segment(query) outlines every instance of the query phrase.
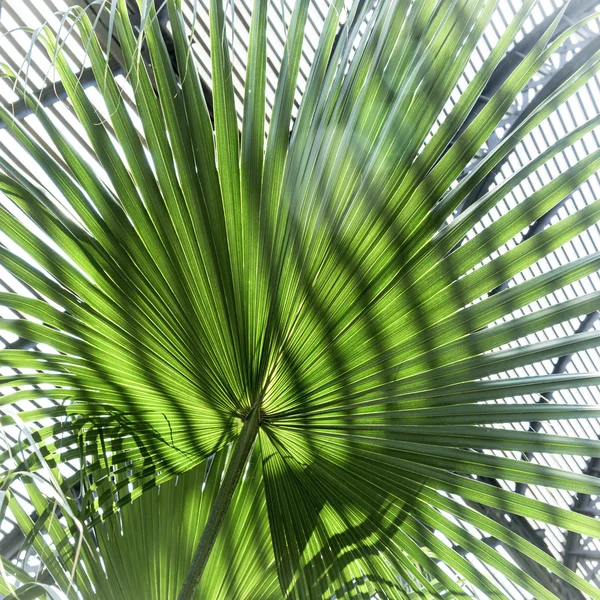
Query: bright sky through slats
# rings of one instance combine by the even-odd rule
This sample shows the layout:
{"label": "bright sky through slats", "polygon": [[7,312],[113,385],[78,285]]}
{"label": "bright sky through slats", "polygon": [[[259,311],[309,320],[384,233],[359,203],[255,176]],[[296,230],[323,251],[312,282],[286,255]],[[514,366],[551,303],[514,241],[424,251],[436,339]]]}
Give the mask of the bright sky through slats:
{"label": "bright sky through slats", "polygon": [[[40,90],[53,84],[55,76],[49,61],[37,47],[31,51],[31,65],[23,66],[30,52],[30,34],[20,30],[24,27],[36,30],[46,19],[56,28],[61,22],[60,12],[69,8],[64,0],[5,0],[0,17],[0,61],[9,63],[15,70],[21,68],[34,88]],[[506,163],[498,180],[508,177],[566,133],[600,111],[600,81],[595,77],[552,116],[529,135]],[[498,218],[582,157],[600,147],[598,135],[593,131],[575,145],[548,162],[501,201],[472,232],[471,236]],[[226,10],[235,76],[238,116],[242,113],[245,67],[251,9],[246,0],[230,0]],[[271,107],[284,44],[284,37],[293,8],[291,0],[272,0],[269,10],[267,104]],[[489,53],[521,4],[519,0],[500,0],[499,6],[464,75],[444,112],[446,114]],[[575,258],[600,250],[600,227],[594,227],[515,278],[515,283],[554,268]],[[210,82],[208,26],[208,0],[188,1],[185,10],[189,26],[194,22],[195,38],[193,51],[203,78]],[[322,24],[329,4],[328,0],[313,0],[311,5],[297,93],[299,99],[308,74]],[[576,297],[585,292],[600,290],[600,277],[596,274],[514,313],[513,317],[527,314],[564,299]],[[72,143],[85,150],[85,141],[67,103],[60,101],[49,107],[49,114]],[[553,222],[563,218],[600,197],[600,178],[596,175],[574,193],[554,218]],[[541,431],[574,437],[599,438],[600,422],[569,421],[547,423]],[[525,91],[508,115],[508,121],[517,114],[558,66],[570,58],[570,53],[556,54]],[[0,157],[31,170],[36,177],[44,177],[18,148],[4,129],[0,129]],[[571,508],[575,501],[571,494],[558,490],[530,486],[526,493],[530,496],[562,508]],[[532,459],[542,464],[580,472],[586,469],[587,458],[555,455],[537,455]],[[564,532],[534,522],[552,554],[562,561],[565,542]],[[599,389],[579,389],[554,394],[556,400],[581,404],[596,404],[600,398]],[[516,344],[548,340],[575,332],[580,320],[574,320],[518,341]],[[568,371],[600,370],[600,351],[591,350],[577,355],[569,366]],[[562,0],[540,0],[523,34],[527,32],[562,5]],[[78,68],[85,65],[85,52],[73,36],[65,41],[69,59]],[[506,374],[502,377],[546,374],[552,371],[553,361],[546,361]],[[600,585],[600,562],[581,560],[578,567],[581,574]],[[0,269],[0,290],[31,294],[19,282]],[[7,82],[0,80],[0,102],[11,105],[19,100]],[[503,578],[497,578],[498,583],[513,600],[528,598]],[[572,40],[571,53],[599,30],[592,24],[583,37]],[[13,524],[9,518],[0,523],[0,534],[8,540]],[[41,136],[35,115],[24,118],[25,125]],[[0,342],[4,345],[16,343],[16,336],[0,332]],[[91,86],[87,92],[97,106],[102,106],[98,92]],[[600,544],[583,538],[586,550],[600,551]],[[13,427],[3,433],[14,442],[19,434]],[[481,571],[496,577],[490,570],[468,555]],[[491,146],[501,138],[504,130],[501,126],[490,142]],[[518,236],[499,251],[504,252],[520,241]],[[524,402],[537,402],[538,396],[520,398]],[[1,316],[16,316],[6,309],[0,308]],[[0,243],[12,245],[5,235],[0,234]],[[124,95],[129,95],[124,79],[120,78]],[[35,571],[36,563],[28,560],[28,567]],[[33,408],[33,403],[27,402],[21,408]],[[0,197],[0,202],[7,207],[7,200]],[[4,368],[1,374],[9,374],[10,370]],[[525,423],[519,428],[526,430],[529,424]],[[42,399],[37,405],[50,404]],[[505,554],[504,548],[497,546],[497,550]]]}

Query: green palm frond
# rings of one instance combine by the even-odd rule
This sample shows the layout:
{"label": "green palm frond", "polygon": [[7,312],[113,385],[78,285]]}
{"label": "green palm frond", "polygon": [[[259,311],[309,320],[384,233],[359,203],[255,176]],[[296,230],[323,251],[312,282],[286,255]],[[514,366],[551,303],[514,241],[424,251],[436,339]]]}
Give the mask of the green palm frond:
{"label": "green palm frond", "polygon": [[[0,247],[0,265],[38,295],[0,294],[0,304],[28,318],[1,319],[0,329],[49,347],[48,351],[1,350],[0,363],[15,374],[0,376],[0,384],[19,389],[0,398],[1,407],[25,408],[17,419],[6,412],[0,422],[32,429],[3,454],[2,497],[57,587],[70,598],[174,600],[188,598],[267,600],[281,598],[466,598],[475,587],[494,600],[507,596],[463,554],[469,553],[539,600],[558,599],[555,593],[480,539],[477,528],[592,598],[600,600],[600,591],[518,534],[475,508],[475,504],[600,538],[600,522],[511,491],[498,480],[599,495],[598,479],[505,456],[501,452],[600,456],[600,442],[503,428],[507,423],[600,417],[600,406],[519,403],[517,397],[600,384],[600,372],[504,378],[513,369],[599,346],[597,331],[503,349],[514,341],[600,308],[600,293],[591,293],[497,324],[515,311],[599,270],[600,254],[591,254],[507,288],[498,288],[600,221],[600,199],[504,251],[497,251],[566,198],[600,168],[600,151],[594,151],[475,234],[473,228],[519,183],[600,125],[600,115],[576,128],[461,212],[456,212],[532,131],[600,71],[600,51],[590,52],[547,92],[486,156],[463,174],[524,87],[564,42],[597,14],[555,34],[560,14],[473,119],[469,114],[536,3],[527,0],[446,117],[438,121],[496,7],[496,0],[385,0],[331,4],[297,112],[294,103],[310,0],[298,0],[289,26],[273,107],[266,132],[267,0],[254,0],[241,124],[237,112],[223,3],[210,0],[212,102],[208,104],[191,49],[180,0],[167,0],[174,52],[167,49],[152,1],[140,2],[140,30],[131,26],[126,0],[114,0],[107,9],[125,64],[130,105],[84,10],[72,10],[69,18],[87,50],[104,106],[97,106],[84,90],[55,33],[46,27],[38,36],[53,62],[91,149],[91,158],[64,136],[18,73],[3,69],[35,113],[47,137],[36,138],[3,107],[0,117],[37,168],[34,172],[0,161],[0,189],[12,202],[0,208],[0,230],[15,244]],[[33,599],[49,591],[18,566],[5,561],[0,593]],[[62,494],[59,503],[34,476],[50,473]],[[53,399],[52,407],[32,408],[26,401]],[[33,519],[21,505],[24,496],[35,509]],[[67,462],[78,466],[73,476],[60,469]]]}
{"label": "green palm frond", "polygon": [[[37,536],[33,544],[40,556],[47,557],[45,565],[69,598],[78,598],[78,592],[86,598],[109,598],[113,600],[128,600],[132,598],[176,598],[183,581],[220,484],[228,453],[226,447],[215,454],[213,458],[160,486],[152,489],[111,517],[87,529],[76,557],[73,541],[81,538],[73,519],[67,518],[64,528],[56,517],[47,527],[48,537]],[[219,539],[212,553],[207,572],[196,597],[229,599],[281,598],[270,537],[262,480],[261,456],[258,448],[252,453],[246,477],[237,489]],[[11,497],[10,506],[15,508],[19,523],[25,533],[31,534],[34,525],[19,508],[19,500]],[[39,513],[43,515],[44,499],[34,485],[27,485],[27,496]],[[75,574],[69,591],[68,572]],[[44,590],[32,591],[34,599]],[[22,591],[20,587],[15,598],[21,598]],[[29,583],[34,590],[35,581]]]}

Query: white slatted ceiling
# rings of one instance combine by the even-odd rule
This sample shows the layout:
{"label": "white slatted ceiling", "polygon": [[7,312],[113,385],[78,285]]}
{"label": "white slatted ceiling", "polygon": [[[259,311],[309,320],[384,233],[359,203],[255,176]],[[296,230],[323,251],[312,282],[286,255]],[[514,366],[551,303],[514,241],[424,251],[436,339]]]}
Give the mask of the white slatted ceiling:
{"label": "white slatted ceiling", "polygon": [[[558,113],[530,134],[506,163],[497,181],[502,180],[537,155],[556,139],[600,110],[596,100],[600,95],[600,82],[595,77],[585,88],[561,107]],[[0,59],[18,70],[29,51],[28,34],[17,29],[22,27],[37,28],[47,19],[55,28],[61,24],[58,14],[68,8],[64,0],[13,0],[4,4],[0,20]],[[474,229],[473,234],[509,210],[524,198],[574,163],[577,159],[600,147],[600,142],[595,131],[554,159],[516,188]],[[231,0],[226,10],[232,49],[237,107],[241,115],[251,3]],[[273,0],[269,9],[267,102],[270,110],[275,93],[276,75],[281,59],[286,29],[294,6],[287,0]],[[522,3],[515,0],[500,0],[499,7],[444,112],[444,116],[477,70]],[[208,0],[189,0],[185,8],[188,25],[194,24],[195,38],[193,49],[202,76],[209,83],[211,73],[208,28]],[[600,228],[593,228],[516,278],[515,282],[549,270],[573,258],[597,251]],[[299,99],[307,77],[321,27],[329,4],[329,0],[312,0],[297,94]],[[563,299],[600,289],[600,278],[595,274],[515,313],[513,317],[532,312]],[[598,198],[600,191],[600,179],[596,174],[575,193],[554,219],[560,219]],[[599,422],[570,421],[545,425],[542,431],[571,436],[597,438],[600,434]],[[57,102],[49,110],[56,123],[73,142],[85,148],[85,138],[74,123],[68,102]],[[56,79],[50,64],[41,51],[35,49],[26,75],[39,91]],[[529,487],[526,493],[532,497],[569,509],[575,501],[571,494],[555,490]],[[533,461],[574,471],[583,471],[587,459],[551,455],[536,455]],[[0,130],[0,155],[38,173],[11,141],[5,130]],[[573,332],[579,325],[578,319],[518,341],[513,345],[550,339]],[[582,389],[554,394],[557,399],[583,404],[595,404],[600,396],[597,389]],[[568,371],[599,370],[600,352],[593,350],[577,354]],[[522,34],[527,32],[562,5],[562,0],[541,0]],[[534,527],[545,528],[545,539],[554,556],[561,560],[565,536],[561,531],[533,522]],[[85,65],[85,52],[73,36],[66,40],[69,60],[80,69]],[[553,365],[550,360],[502,376],[545,374],[551,372]],[[0,282],[4,289],[28,293],[21,284],[0,269]],[[0,98],[3,103],[15,103],[18,99],[5,81],[0,80]],[[528,597],[499,577],[498,584],[515,600]],[[578,568],[582,575],[591,577],[594,564],[582,561]],[[532,87],[514,106],[513,111],[518,111],[535,92]],[[547,77],[552,65],[536,76],[535,85],[540,86]],[[34,115],[24,121],[33,132],[39,132]],[[11,344],[16,338],[7,334],[0,337],[1,344]],[[5,535],[13,526],[8,518],[0,527]],[[561,64],[567,57],[558,55],[552,58],[554,65]],[[499,250],[504,252],[519,241],[519,236]],[[482,571],[494,576],[485,566],[469,556]],[[98,102],[98,93],[93,87],[87,92]],[[519,399],[524,402],[536,402],[536,396]],[[591,542],[589,549],[600,550],[598,542]],[[598,29],[592,26],[586,36],[593,35]],[[15,439],[15,431],[5,431],[6,435]],[[496,137],[501,137],[504,130],[500,127]],[[527,429],[528,424],[521,424],[518,429]],[[5,236],[0,236],[0,241],[7,243]],[[600,583],[597,572],[594,580]]]}

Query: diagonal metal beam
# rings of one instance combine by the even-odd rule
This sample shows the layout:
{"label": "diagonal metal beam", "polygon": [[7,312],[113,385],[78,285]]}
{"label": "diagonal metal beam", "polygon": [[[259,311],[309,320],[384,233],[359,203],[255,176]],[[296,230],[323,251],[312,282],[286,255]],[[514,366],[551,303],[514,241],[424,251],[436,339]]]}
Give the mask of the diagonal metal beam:
{"label": "diagonal metal beam", "polygon": [[[533,98],[517,115],[511,124],[507,133],[519,126],[531,113],[535,109],[540,105],[600,49],[600,36],[595,36],[563,66],[557,69],[553,76],[548,80]],[[458,210],[460,214],[489,191],[509,157],[508,156],[498,163],[481,182],[469,195]],[[539,228],[545,226],[564,204],[566,200],[560,203],[540,219],[538,224],[527,232],[526,236],[530,237],[538,232]],[[474,106],[463,128],[474,119],[485,103]]]}
{"label": "diagonal metal beam", "polygon": [[[464,131],[521,61],[524,55],[536,43],[555,17],[556,13],[542,22],[521,40],[506,56],[498,66],[455,139]],[[509,127],[514,129],[527,118],[531,112],[549,96],[600,48],[600,36],[596,36],[580,51],[550,77],[536,95],[515,117]],[[540,583],[552,591],[562,600],[584,600],[583,593],[548,572],[538,564],[509,546],[501,544],[517,565],[529,573]],[[539,530],[534,529],[530,522],[525,518],[474,502],[467,502],[467,504],[527,540],[533,543],[549,555],[551,553]],[[569,5],[554,35],[558,35],[574,22],[593,12],[598,0],[582,0]],[[492,186],[508,158],[507,156],[473,191],[457,211],[458,215],[480,199]],[[532,224],[521,241],[530,238],[546,227],[564,202]],[[581,331],[591,328],[597,319],[598,313],[585,316],[580,326]],[[563,356],[556,362],[555,372],[562,372],[570,362],[573,356]],[[567,541],[575,548],[579,543],[579,538],[570,533]],[[499,480],[479,477],[479,479],[491,485],[500,486]],[[508,282],[491,293],[497,293],[509,285]],[[538,431],[540,426],[532,423],[529,429]],[[596,467],[600,469],[600,460]]]}
{"label": "diagonal metal beam", "polygon": [[[67,100],[68,96],[66,91],[62,82],[59,81],[55,83],[51,83],[41,90],[36,96],[42,106],[47,107],[52,106],[53,104]],[[33,110],[27,101],[22,98],[7,107],[7,110],[17,119],[21,120],[33,114]],[[86,67],[79,76],[79,81],[83,88],[88,88],[96,85],[96,81],[91,67]],[[123,69],[114,58],[109,63],[109,67],[114,76],[124,73]],[[0,121],[0,130],[7,128],[6,122]]]}
{"label": "diagonal metal beam", "polygon": [[[114,36],[108,45],[108,28],[102,15],[96,22],[96,33],[103,48],[107,49],[110,45],[111,52],[109,67],[114,76],[125,74],[124,61],[118,41]],[[173,39],[168,27],[168,14],[164,5],[160,0],[155,0],[158,12],[158,20],[166,47],[170,57],[173,68],[177,74],[177,64]],[[50,83],[37,94],[37,98],[42,106],[47,107],[59,102],[67,100],[68,95],[61,80],[54,83]],[[5,107],[16,119],[20,120],[30,116],[34,112],[29,104],[23,98]],[[92,68],[87,66],[78,76],[79,81],[84,89],[96,86],[96,80]],[[95,23],[97,15],[93,10],[95,8],[91,0],[68,0],[68,5],[84,7],[87,11],[92,11],[91,18]],[[209,112],[212,119],[213,111],[212,91],[203,79],[202,87]],[[136,5],[132,5],[130,17],[134,27],[139,26],[139,11]],[[0,131],[8,126],[2,121],[0,125]],[[2,0],[0,0],[0,10],[2,5]]]}
{"label": "diagonal metal beam", "polygon": [[[586,600],[584,595],[578,590],[559,578],[550,573],[535,561],[529,558],[510,546],[497,541],[497,545],[501,545],[508,554],[520,568],[562,600]],[[535,545],[547,554],[552,555],[539,530],[535,529],[527,519],[518,515],[510,514],[498,509],[472,501],[466,501],[467,505],[485,515],[504,527]],[[488,478],[477,478],[486,482],[491,483]],[[499,485],[496,480],[495,484]]]}
{"label": "diagonal metal beam", "polygon": [[[66,0],[69,6],[78,6],[85,9],[95,26],[95,31],[101,45],[105,51],[110,48],[109,67],[114,76],[125,74],[125,63],[118,39],[113,35],[109,42],[108,34],[109,28],[106,13],[98,16],[98,6],[91,0]],[[154,0],[161,32],[174,69],[177,74],[177,64],[174,43],[168,24],[168,15],[165,4],[160,0]],[[36,95],[41,105],[46,107],[65,100],[68,96],[62,82],[50,83]],[[32,114],[32,109],[25,100],[21,99],[6,108],[18,119],[22,119]],[[92,68],[87,66],[79,75],[79,81],[83,88],[93,87],[97,84]],[[202,87],[208,109],[212,119],[213,109],[212,90],[204,80],[201,80]],[[140,17],[137,4],[129,2],[130,17],[133,27],[139,27]],[[6,127],[5,122],[0,122],[0,131]],[[0,0],[0,10],[2,5],[2,0]]]}
{"label": "diagonal metal beam", "polygon": [[[457,135],[462,133],[481,111],[510,75],[522,61],[524,57],[535,45],[557,17],[561,9],[559,8],[536,26],[519,41],[506,55],[499,63],[462,127]],[[597,0],[578,0],[569,3],[550,40],[555,39],[573,24],[585,17],[593,13],[597,4]]]}
{"label": "diagonal metal beam", "polygon": [[[580,546],[582,539],[582,534],[569,531],[565,541],[564,560],[564,564],[572,570],[576,570],[579,560],[585,556],[580,550]],[[578,513],[587,514],[593,502],[590,494],[577,494],[574,502],[572,506],[572,511]],[[592,457],[589,460],[583,472],[584,474],[596,477],[600,477],[600,457]],[[592,556],[591,560],[600,560],[600,557],[594,558]]]}
{"label": "diagonal metal beam", "polygon": [[[577,334],[584,333],[592,329],[600,317],[600,312],[595,311],[585,316],[581,321],[579,326],[575,332]],[[558,374],[565,373],[568,367],[572,362],[574,354],[569,354],[560,357],[556,362],[551,374]],[[555,392],[545,392],[540,395],[536,403],[541,404],[550,402],[553,398]],[[529,425],[528,431],[537,433],[541,429],[542,423],[538,421],[532,421]],[[527,484],[521,483],[517,483],[515,489],[516,493],[524,494],[528,488]],[[531,460],[533,452],[527,452],[522,455],[522,460]]]}

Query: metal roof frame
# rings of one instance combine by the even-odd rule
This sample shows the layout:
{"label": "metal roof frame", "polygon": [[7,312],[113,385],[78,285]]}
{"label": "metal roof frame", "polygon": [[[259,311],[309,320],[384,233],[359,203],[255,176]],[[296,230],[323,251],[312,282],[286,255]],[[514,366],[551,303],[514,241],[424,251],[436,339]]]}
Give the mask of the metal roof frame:
{"label": "metal roof frame", "polygon": [[[563,49],[564,55],[547,69],[535,83],[535,90],[530,87],[523,90],[519,101],[502,126],[496,137],[491,139],[488,151],[513,127],[527,117],[531,108],[542,101],[590,54],[600,48],[600,36],[594,35],[586,39],[570,42]],[[466,127],[522,59],[526,51],[533,46],[559,9],[555,2],[556,10],[534,26],[514,47],[500,63],[467,120]],[[579,534],[568,533],[561,548],[565,565],[576,571],[585,562],[584,572],[600,587],[600,549],[590,548],[589,541]],[[526,519],[474,503],[468,504],[527,539],[549,554],[555,554],[536,525]],[[506,546],[506,552],[523,568],[563,600],[581,600],[585,597],[573,588],[551,576],[542,567]],[[593,12],[599,0],[580,0],[570,4],[560,22],[556,35],[578,19]],[[49,82],[39,93],[39,99],[44,106],[63,105],[66,98],[66,92],[60,83]],[[18,555],[23,539],[17,528],[0,539],[0,554],[12,560]],[[464,210],[493,187],[510,157],[506,158],[474,191],[468,201],[459,211]],[[571,507],[573,511],[600,516],[600,499],[579,493],[572,501]],[[524,241],[548,225],[572,198],[570,196],[530,226],[519,241]],[[114,40],[111,44],[111,68],[116,75],[123,74],[123,63],[118,44]],[[600,314],[595,312],[583,317],[575,329],[578,333],[597,327]],[[557,359],[550,370],[554,373],[564,373],[573,363],[573,356],[569,355]],[[32,111],[20,100],[10,104],[16,117],[25,121]],[[600,478],[600,459],[588,459],[582,471]],[[94,88],[96,82],[90,69],[82,69],[81,80],[84,87]],[[206,43],[201,34],[206,29],[203,23],[198,23],[195,41],[207,51]],[[168,24],[163,10],[160,17],[161,30],[170,49]],[[96,8],[87,0],[66,0],[68,5],[78,5],[95,12]],[[210,106],[211,96],[208,69],[203,74],[205,96]],[[14,348],[31,348],[32,342],[20,339],[5,345]],[[273,42],[269,59],[269,66],[276,72],[278,63]],[[101,24],[98,31],[106,47],[108,28]],[[243,9],[236,6],[241,24],[248,25]],[[541,394],[535,402],[548,402],[552,400],[552,394]],[[325,2],[315,2],[317,12],[323,17]],[[540,431],[541,424],[532,421],[527,428],[531,431]],[[527,486],[518,483],[515,491],[525,494],[528,490]],[[498,540],[483,538],[486,542],[495,547],[502,545]],[[491,293],[496,293],[508,286],[507,281]],[[504,482],[485,480],[494,485],[503,486]],[[532,455],[527,453],[521,457],[525,460],[532,460]],[[4,10],[14,14],[14,10],[5,4]],[[243,69],[235,73],[239,78],[243,78]],[[309,65],[310,55],[305,53],[304,57]],[[3,11],[2,0],[0,0],[0,17]],[[234,52],[237,60],[243,58]],[[511,7],[514,1],[506,0]],[[132,20],[137,14],[132,10]],[[286,15],[280,15],[283,23]]]}

